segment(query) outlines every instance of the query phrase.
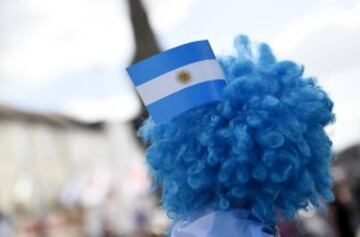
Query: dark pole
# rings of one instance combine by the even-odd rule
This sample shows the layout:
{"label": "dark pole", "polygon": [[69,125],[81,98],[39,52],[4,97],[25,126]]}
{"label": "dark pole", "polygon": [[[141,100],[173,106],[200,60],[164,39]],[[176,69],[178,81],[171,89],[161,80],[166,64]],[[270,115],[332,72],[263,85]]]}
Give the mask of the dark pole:
{"label": "dark pole", "polygon": [[[130,17],[135,44],[135,53],[132,59],[132,64],[137,62],[161,51],[156,39],[155,35],[152,29],[145,9],[141,1],[142,0],[127,0],[129,8]],[[148,115],[146,109],[142,103],[142,111],[139,117],[133,121],[134,128],[137,130],[141,125],[143,121]]]}

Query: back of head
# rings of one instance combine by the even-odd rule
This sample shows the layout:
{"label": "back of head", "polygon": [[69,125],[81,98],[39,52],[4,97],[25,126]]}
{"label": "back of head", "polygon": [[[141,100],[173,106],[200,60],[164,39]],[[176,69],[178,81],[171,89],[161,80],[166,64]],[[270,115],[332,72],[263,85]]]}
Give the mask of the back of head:
{"label": "back of head", "polygon": [[221,209],[248,208],[255,217],[267,223],[274,223],[280,219],[294,216],[298,210],[306,207],[310,204],[317,207],[324,202],[332,201],[330,167],[332,158],[331,147],[332,143],[324,130],[325,126],[334,121],[333,104],[327,94],[319,87],[314,79],[303,77],[303,67],[291,61],[277,61],[267,44],[259,44],[254,51],[246,36],[238,36],[235,41],[236,54],[218,58],[225,72],[227,83],[223,100],[206,104],[192,109],[168,122],[155,125],[150,118],[141,129],[140,134],[148,144],[147,159],[156,181],[164,186],[162,201],[170,216],[177,218],[184,218],[199,210],[206,209],[217,210]]}

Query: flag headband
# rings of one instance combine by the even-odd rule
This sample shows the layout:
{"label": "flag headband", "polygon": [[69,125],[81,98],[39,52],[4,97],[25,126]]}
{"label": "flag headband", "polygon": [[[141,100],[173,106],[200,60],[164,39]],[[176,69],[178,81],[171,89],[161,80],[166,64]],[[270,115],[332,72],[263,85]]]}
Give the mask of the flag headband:
{"label": "flag headband", "polygon": [[150,57],[127,68],[127,71],[141,98],[149,111],[152,118],[156,123],[166,122],[170,120],[174,117],[194,107],[213,101],[221,100],[223,96],[223,91],[226,84],[225,77],[222,69],[214,54],[208,41],[204,40],[189,43],[179,46]]}

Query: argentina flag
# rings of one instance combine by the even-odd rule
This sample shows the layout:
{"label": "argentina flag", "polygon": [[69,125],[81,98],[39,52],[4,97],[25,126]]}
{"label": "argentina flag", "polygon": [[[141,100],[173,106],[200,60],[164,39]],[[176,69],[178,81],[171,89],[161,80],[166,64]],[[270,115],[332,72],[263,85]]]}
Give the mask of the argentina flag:
{"label": "argentina flag", "polygon": [[194,107],[213,101],[222,100],[224,87],[226,86],[225,76],[219,63],[216,59],[208,41],[204,40],[182,45],[153,56],[131,66],[127,70],[140,96],[147,108],[153,120],[157,123],[165,122],[170,120],[174,117]]}

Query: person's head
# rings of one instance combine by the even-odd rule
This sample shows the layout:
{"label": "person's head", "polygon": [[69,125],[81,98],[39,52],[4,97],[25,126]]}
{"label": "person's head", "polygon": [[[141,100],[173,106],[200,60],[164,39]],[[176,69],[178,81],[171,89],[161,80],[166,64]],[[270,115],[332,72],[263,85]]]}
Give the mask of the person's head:
{"label": "person's head", "polygon": [[310,204],[318,206],[324,201],[332,201],[330,163],[332,159],[331,142],[324,130],[325,126],[334,121],[333,104],[329,97],[316,83],[315,79],[302,76],[304,68],[291,61],[276,61],[268,45],[260,44],[255,51],[246,36],[238,36],[235,41],[235,55],[218,58],[224,70],[227,82],[224,99],[191,109],[170,121],[155,125],[150,118],[140,130],[140,134],[148,144],[147,159],[153,175],[158,183],[163,185],[163,203],[171,217],[183,218],[199,210],[212,209],[248,208],[257,219],[273,224],[280,218],[292,217],[298,210]]}

